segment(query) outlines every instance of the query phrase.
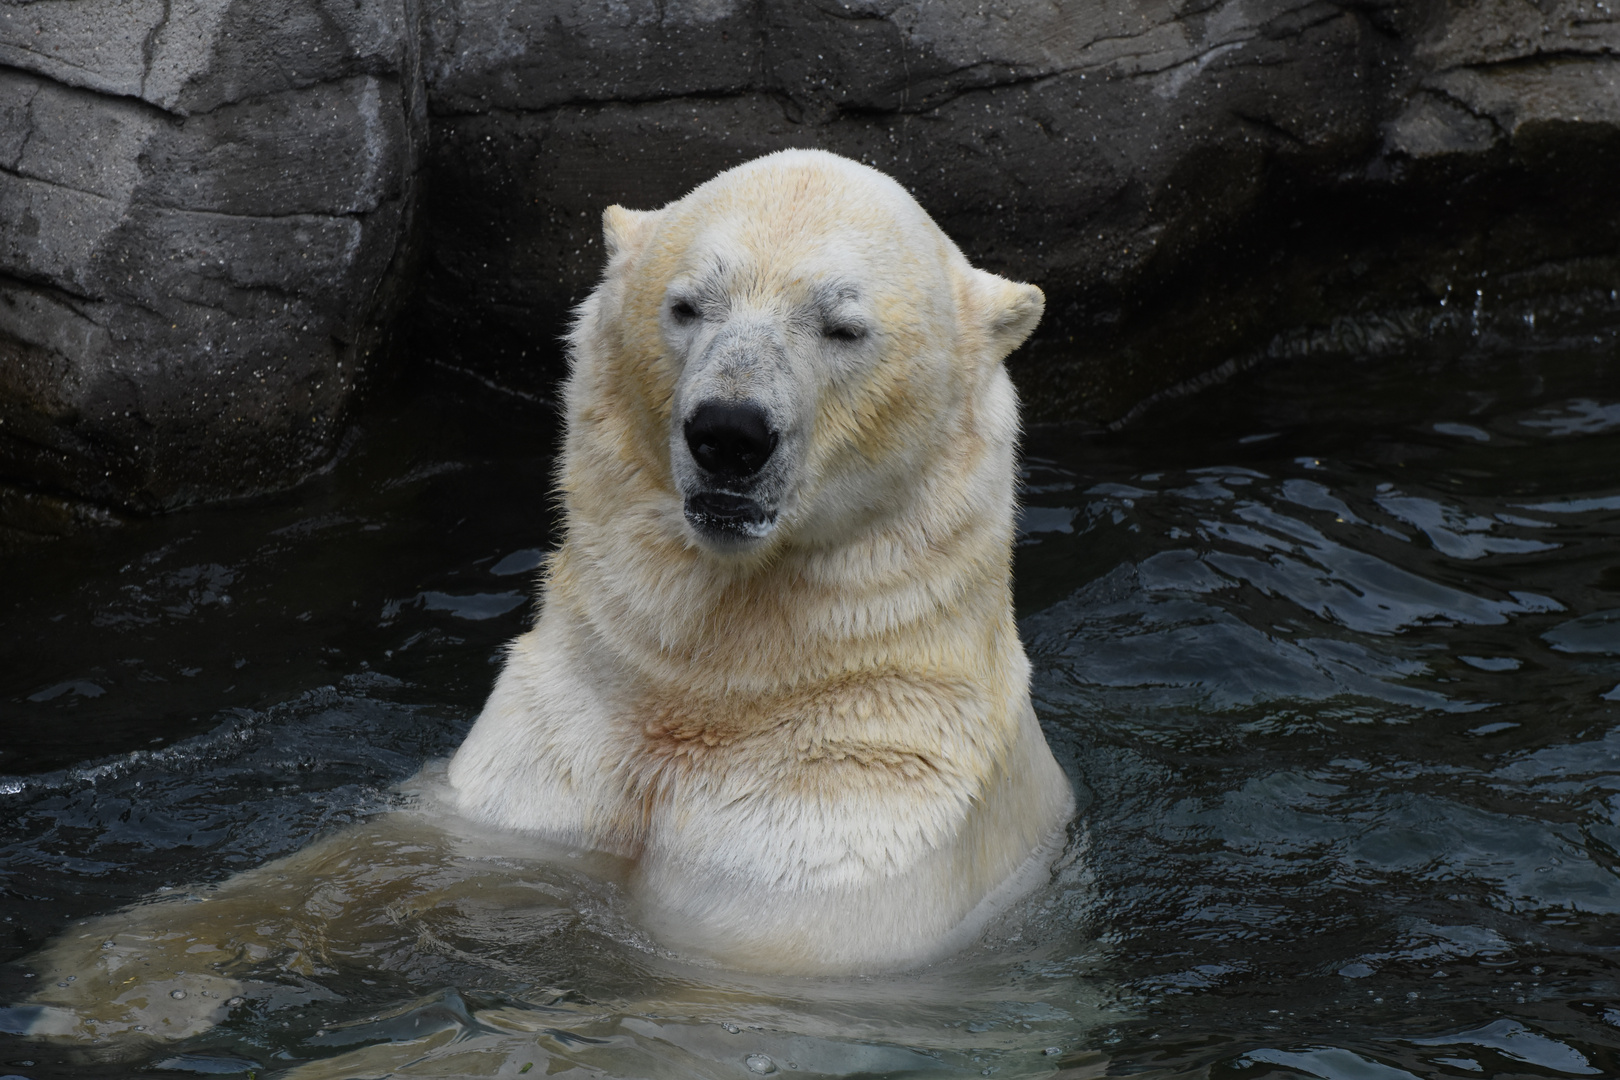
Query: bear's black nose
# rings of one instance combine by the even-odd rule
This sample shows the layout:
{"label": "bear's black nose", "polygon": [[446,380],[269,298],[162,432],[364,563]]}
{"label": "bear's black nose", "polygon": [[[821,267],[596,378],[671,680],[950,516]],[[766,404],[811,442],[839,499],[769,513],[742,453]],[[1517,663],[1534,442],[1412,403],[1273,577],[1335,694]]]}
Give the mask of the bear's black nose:
{"label": "bear's black nose", "polygon": [[779,436],[771,430],[764,410],[751,403],[727,403],[709,402],[699,406],[685,424],[684,434],[694,461],[707,472],[721,478],[740,479],[752,476],[760,470],[776,448]]}

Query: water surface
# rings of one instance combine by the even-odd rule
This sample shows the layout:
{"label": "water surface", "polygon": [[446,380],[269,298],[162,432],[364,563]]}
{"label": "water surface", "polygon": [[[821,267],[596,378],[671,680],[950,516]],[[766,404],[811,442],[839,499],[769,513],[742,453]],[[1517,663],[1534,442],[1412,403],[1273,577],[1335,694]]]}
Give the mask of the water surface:
{"label": "water surface", "polygon": [[[413,805],[403,782],[456,747],[492,681],[502,644],[529,623],[532,575],[554,527],[547,488],[556,423],[547,408],[446,381],[374,406],[331,471],[290,495],[115,527],[15,554],[0,593],[0,961],[0,1001],[22,1002],[40,976],[30,958],[46,939],[149,896],[192,895],[348,827],[358,828],[399,883],[396,899],[344,948],[335,936],[299,971],[265,962],[261,982],[215,1029],[146,1055],[141,1064],[197,1073],[403,1074],[733,1076],[770,1074],[1373,1078],[1620,1075],[1620,365],[1612,332],[1553,340],[1488,341],[1357,363],[1290,360],[1155,409],[1123,435],[1046,427],[1029,432],[1016,592],[1042,723],[1084,806],[1051,883],[964,955],[914,974],[856,979],[759,981],[683,963],[639,937],[608,878],[485,838],[426,855],[364,823],[379,810]],[[0,1036],[0,1071],[34,1077],[128,1073],[16,1037]]]}

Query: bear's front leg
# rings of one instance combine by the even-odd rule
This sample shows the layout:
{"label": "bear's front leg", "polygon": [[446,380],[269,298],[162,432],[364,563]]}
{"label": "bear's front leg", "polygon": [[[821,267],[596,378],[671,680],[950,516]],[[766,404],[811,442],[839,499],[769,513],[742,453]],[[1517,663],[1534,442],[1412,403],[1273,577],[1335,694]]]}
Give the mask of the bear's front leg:
{"label": "bear's front leg", "polygon": [[478,720],[449,765],[448,778],[458,812],[475,821],[539,834],[548,841],[573,847],[632,856],[640,849],[643,811],[623,768],[631,738],[617,701],[614,673],[591,662],[592,634],[557,605],[548,606],[534,629],[511,643],[504,668]]}

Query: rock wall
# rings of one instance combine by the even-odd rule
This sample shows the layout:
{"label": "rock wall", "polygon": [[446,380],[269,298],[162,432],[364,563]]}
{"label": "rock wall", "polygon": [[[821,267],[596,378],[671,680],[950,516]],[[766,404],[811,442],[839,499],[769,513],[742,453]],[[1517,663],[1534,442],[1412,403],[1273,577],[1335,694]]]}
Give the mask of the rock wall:
{"label": "rock wall", "polygon": [[604,204],[655,207],[733,163],[783,146],[819,146],[873,163],[902,179],[976,262],[1046,288],[1049,314],[1036,341],[1012,362],[1034,417],[1116,422],[1144,399],[1235,359],[1299,348],[1300,333],[1331,327],[1346,348],[1387,347],[1447,312],[1438,302],[1483,282],[1493,313],[1553,291],[1590,292],[1616,277],[1620,218],[1609,194],[1620,175],[1620,22],[1605,2],[1335,3],[1322,0],[1129,0],[1125,3],[651,0],[534,3],[446,0],[431,8],[427,37],[432,143],[426,338],[434,356],[511,385],[543,390],[557,374],[553,337],[599,273],[598,214]]}
{"label": "rock wall", "polygon": [[870,162],[900,177],[977,262],[1047,289],[1050,315],[1038,339],[1013,362],[1033,415],[1117,422],[1150,395],[1195,383],[1213,367],[1308,350],[1377,351],[1420,333],[1509,325],[1531,308],[1611,308],[1620,274],[1620,23],[1607,1],[1129,0],[1114,5],[946,0],[419,0],[246,0],[11,0],[0,19],[0,479],[0,517],[38,529],[71,506],[158,509],[291,483],[328,456],[359,377],[391,327],[410,336],[383,366],[419,356],[516,390],[546,394],[562,369],[558,335],[600,270],[599,215],[605,204],[656,207],[721,169],[781,146],[819,146]]}
{"label": "rock wall", "polygon": [[0,475],[17,485],[4,507],[12,524],[50,532],[87,505],[145,512],[287,484],[326,459],[388,308],[390,269],[406,255],[426,125],[415,0],[40,0],[3,5],[0,27]]}

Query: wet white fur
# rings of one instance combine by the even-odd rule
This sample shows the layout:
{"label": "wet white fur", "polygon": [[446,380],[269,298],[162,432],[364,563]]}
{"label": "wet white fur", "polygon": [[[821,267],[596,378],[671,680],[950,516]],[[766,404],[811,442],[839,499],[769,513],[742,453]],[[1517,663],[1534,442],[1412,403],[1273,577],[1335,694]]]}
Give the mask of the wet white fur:
{"label": "wet white fur", "polygon": [[[872,169],[826,153],[790,150],[735,168],[658,212],[609,211],[605,219],[610,259],[603,282],[581,306],[573,335],[561,477],[565,535],[545,574],[539,625],[513,643],[493,694],[448,771],[461,813],[485,822],[635,859],[634,891],[646,923],[668,944],[745,968],[794,972],[861,971],[923,962],[958,947],[997,905],[1027,889],[1052,855],[1072,808],[1072,790],[1048,749],[1029,703],[1027,665],[1013,622],[1009,584],[1018,403],[1001,361],[1040,318],[1040,291],[974,269],[900,185]],[[785,433],[769,482],[781,514],[769,535],[742,551],[718,548],[693,531],[681,508],[690,465],[674,432],[697,393],[758,397]],[[743,323],[780,348],[770,370],[714,369],[712,342]],[[724,295],[695,328],[670,323],[669,298],[707,273]],[[817,318],[863,319],[870,332],[851,348],[818,334]],[[853,284],[857,300],[828,316],[825,282]]]}

